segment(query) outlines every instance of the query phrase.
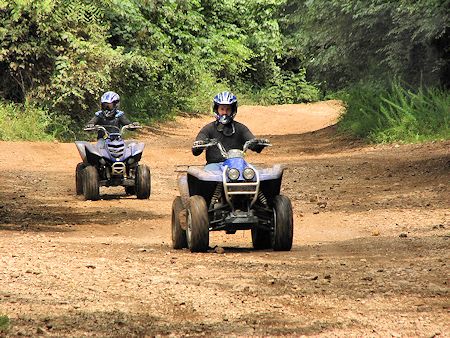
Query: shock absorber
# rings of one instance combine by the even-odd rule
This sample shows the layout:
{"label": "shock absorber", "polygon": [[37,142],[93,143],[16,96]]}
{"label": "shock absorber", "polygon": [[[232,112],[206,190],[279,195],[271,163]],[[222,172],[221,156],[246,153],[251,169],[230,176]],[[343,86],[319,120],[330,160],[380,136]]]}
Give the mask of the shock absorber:
{"label": "shock absorber", "polygon": [[216,186],[216,187],[211,199],[210,205],[211,209],[214,205],[214,204],[218,202],[221,196],[223,188],[223,185],[220,183],[219,182]]}
{"label": "shock absorber", "polygon": [[261,190],[260,190],[258,194],[258,198],[261,204],[265,206],[268,206],[267,200],[265,196]]}

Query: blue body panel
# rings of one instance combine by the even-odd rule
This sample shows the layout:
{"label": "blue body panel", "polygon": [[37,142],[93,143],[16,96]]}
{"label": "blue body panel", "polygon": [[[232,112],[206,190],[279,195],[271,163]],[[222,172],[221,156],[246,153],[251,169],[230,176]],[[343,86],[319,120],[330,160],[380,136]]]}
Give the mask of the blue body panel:
{"label": "blue body panel", "polygon": [[239,170],[240,174],[239,180],[244,180],[243,176],[242,175],[245,168],[249,167],[249,166],[246,161],[242,158],[236,157],[238,158],[234,158],[226,159],[223,164],[222,170],[224,170],[225,166],[228,166],[228,168],[234,168]]}
{"label": "blue body panel", "polygon": [[[193,176],[197,178],[202,181],[213,182],[222,182],[222,174],[224,166],[222,166],[222,171],[211,171],[205,170],[196,166],[189,166],[187,172],[188,174]],[[265,181],[277,179],[281,177],[285,169],[283,165],[277,164],[271,167],[264,168],[255,167],[259,175],[260,181]],[[241,159],[246,165],[248,163]],[[244,166],[242,169],[246,167]]]}
{"label": "blue body panel", "polygon": [[[112,139],[100,140],[95,144],[83,141],[76,141],[77,148],[83,161],[83,162],[87,162],[86,151],[99,157],[104,158],[112,162],[125,162],[128,158],[133,157],[143,152],[145,145],[141,142],[137,143],[128,141],[126,143],[123,139],[120,138],[116,139]],[[117,149],[123,148],[123,155],[116,157],[111,154],[107,146],[112,146]]]}

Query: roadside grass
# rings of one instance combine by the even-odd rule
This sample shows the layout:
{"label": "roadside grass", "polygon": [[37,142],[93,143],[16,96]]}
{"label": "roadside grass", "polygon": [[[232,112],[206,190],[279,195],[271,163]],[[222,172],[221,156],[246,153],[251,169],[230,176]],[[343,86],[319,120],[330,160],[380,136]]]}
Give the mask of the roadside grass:
{"label": "roadside grass", "polygon": [[356,137],[365,138],[372,142],[377,143],[403,142],[407,143],[450,139],[450,91],[434,88],[420,88],[415,91],[408,89],[398,81],[394,81],[387,87],[374,84],[368,84],[356,86],[340,94],[340,98],[346,103],[346,111],[342,116],[338,124],[339,131],[349,133]]}
{"label": "roadside grass", "polygon": [[16,141],[20,140],[31,141],[51,141],[57,139],[64,139],[72,137],[69,128],[70,121],[68,117],[64,117],[53,115],[42,108],[27,103],[23,104],[17,104],[9,102],[0,101],[0,140],[7,141]]}
{"label": "roadside grass", "polygon": [[10,321],[8,316],[4,315],[0,315],[0,333],[8,331],[10,325]]}

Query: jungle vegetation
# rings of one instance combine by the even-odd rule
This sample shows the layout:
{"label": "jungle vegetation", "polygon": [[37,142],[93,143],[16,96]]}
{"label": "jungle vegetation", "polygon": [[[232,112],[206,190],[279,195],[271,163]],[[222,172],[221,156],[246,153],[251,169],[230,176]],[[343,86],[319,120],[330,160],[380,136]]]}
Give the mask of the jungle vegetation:
{"label": "jungle vegetation", "polygon": [[340,129],[376,142],[407,141],[449,138],[449,16],[450,0],[387,1],[375,0],[72,0],[0,0],[0,139],[52,139],[73,140],[89,118],[98,108],[100,95],[106,90],[114,90],[122,96],[121,108],[133,119],[146,123],[184,113],[209,112],[212,95],[226,89],[235,92],[243,103],[274,104],[309,102],[331,97],[342,98],[348,109],[340,122]]}

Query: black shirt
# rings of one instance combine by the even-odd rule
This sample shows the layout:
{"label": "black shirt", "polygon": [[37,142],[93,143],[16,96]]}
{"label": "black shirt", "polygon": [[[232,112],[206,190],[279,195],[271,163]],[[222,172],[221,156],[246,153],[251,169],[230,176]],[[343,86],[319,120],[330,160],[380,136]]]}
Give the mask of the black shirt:
{"label": "black shirt", "polygon": [[[244,124],[234,121],[226,125],[219,124],[218,122],[214,121],[204,126],[200,131],[196,138],[196,141],[212,139],[217,139],[224,147],[227,151],[231,149],[243,149],[244,142],[256,138]],[[206,159],[207,163],[215,163],[222,162],[225,160],[216,146],[206,148]],[[195,157],[202,153],[203,149],[194,149],[193,147],[192,152]],[[263,149],[257,146],[254,146],[249,149],[259,152]]]}
{"label": "black shirt", "polygon": [[[131,123],[125,115],[123,111],[117,110],[114,116],[108,118],[103,111],[96,112],[94,117],[88,122],[88,124],[104,126],[108,131],[112,132],[117,132],[116,130],[108,128],[108,126],[120,128],[125,125],[127,125]],[[104,132],[99,130],[98,134],[98,138],[103,138]]]}

